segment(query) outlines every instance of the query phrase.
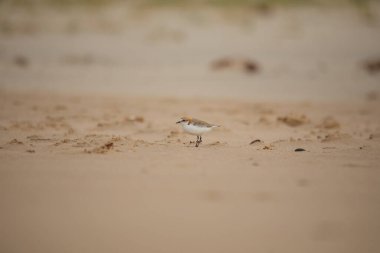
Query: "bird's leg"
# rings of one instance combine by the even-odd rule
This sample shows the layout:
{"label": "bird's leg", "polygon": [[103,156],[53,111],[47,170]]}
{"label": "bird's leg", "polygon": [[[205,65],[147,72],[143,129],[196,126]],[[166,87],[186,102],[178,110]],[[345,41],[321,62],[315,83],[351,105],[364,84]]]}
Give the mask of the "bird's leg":
{"label": "bird's leg", "polygon": [[199,140],[199,136],[197,136],[197,139],[195,147],[198,147],[200,142]]}
{"label": "bird's leg", "polygon": [[199,143],[202,143],[202,136],[199,136]]}

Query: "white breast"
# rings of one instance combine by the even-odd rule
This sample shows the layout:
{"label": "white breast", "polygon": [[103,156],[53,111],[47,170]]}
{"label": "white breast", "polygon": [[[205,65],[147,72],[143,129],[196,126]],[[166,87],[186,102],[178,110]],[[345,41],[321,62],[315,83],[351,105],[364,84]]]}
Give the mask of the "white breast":
{"label": "white breast", "polygon": [[208,127],[204,127],[192,125],[184,122],[185,123],[181,123],[182,126],[185,131],[190,134],[197,135],[201,135],[207,132],[211,131],[212,128]]}

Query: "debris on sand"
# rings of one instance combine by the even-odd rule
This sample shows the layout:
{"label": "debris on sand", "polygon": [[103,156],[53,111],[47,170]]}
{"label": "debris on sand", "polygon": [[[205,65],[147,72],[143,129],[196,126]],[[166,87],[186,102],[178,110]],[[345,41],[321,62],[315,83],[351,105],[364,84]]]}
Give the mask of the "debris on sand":
{"label": "debris on sand", "polygon": [[261,149],[266,150],[273,150],[274,145],[273,147],[273,145],[268,145],[270,146],[265,146]]}
{"label": "debris on sand", "polygon": [[323,119],[321,124],[318,126],[325,129],[333,129],[340,128],[340,123],[333,118],[331,117],[327,117]]}
{"label": "debris on sand", "polygon": [[127,117],[123,120],[126,122],[135,122],[142,123],[146,120],[141,116],[137,116],[133,115],[128,117]]}
{"label": "debris on sand", "polygon": [[380,133],[372,133],[374,134],[370,134],[368,139],[371,140],[376,139],[380,139]]}
{"label": "debris on sand", "polygon": [[310,120],[304,115],[296,116],[298,115],[287,115],[289,116],[282,117],[278,117],[277,120],[289,126],[294,127],[295,127],[309,123],[310,123]]}
{"label": "debris on sand", "polygon": [[85,153],[93,153],[102,154],[106,153],[111,150],[114,146],[114,143],[112,142],[107,142],[107,143],[99,147],[97,147],[91,150],[86,150],[85,148]]}
{"label": "debris on sand", "polygon": [[367,100],[370,101],[374,101],[378,100],[380,96],[378,92],[374,91],[371,91],[367,93],[366,96]]}
{"label": "debris on sand", "polygon": [[16,140],[18,139],[14,139],[9,142],[7,143],[10,144],[16,144],[23,145],[24,143],[23,142]]}
{"label": "debris on sand", "polygon": [[257,10],[260,14],[264,14],[266,15],[272,13],[273,9],[273,8],[270,3],[259,1],[254,5],[255,10]]}
{"label": "debris on sand", "polygon": [[297,148],[293,151],[297,152],[301,152],[306,151],[305,149],[301,148]]}
{"label": "debris on sand", "polygon": [[323,142],[329,142],[341,140],[349,139],[352,137],[348,134],[344,134],[337,132],[336,133],[328,134],[320,141]]}
{"label": "debris on sand", "polygon": [[371,74],[374,74],[380,72],[380,59],[375,59],[377,60],[372,60],[368,61],[364,64],[364,68]]}
{"label": "debris on sand", "polygon": [[13,63],[18,66],[23,68],[28,67],[29,63],[28,57],[27,59],[25,56],[15,56],[13,60]]}
{"label": "debris on sand", "polygon": [[222,70],[234,68],[239,69],[247,73],[253,73],[258,72],[259,68],[259,65],[254,61],[247,59],[242,59],[226,58],[222,58],[217,60],[216,60],[211,63],[211,68],[214,70]]}
{"label": "debris on sand", "polygon": [[244,68],[245,71],[250,73],[257,72],[259,68],[257,63],[247,60],[246,60],[242,62],[242,64]]}
{"label": "debris on sand", "polygon": [[30,135],[32,136],[27,136],[27,139],[31,141],[52,141],[52,139],[48,138],[44,138],[37,135]]}
{"label": "debris on sand", "polygon": [[108,149],[106,150],[108,150],[114,146],[113,142],[108,142],[110,143],[107,143],[101,147]]}
{"label": "debris on sand", "polygon": [[216,60],[211,63],[211,68],[215,70],[218,70],[228,68],[232,66],[233,64],[233,60],[228,58],[221,58],[223,59]]}
{"label": "debris on sand", "polygon": [[26,152],[31,153],[35,153],[35,150],[31,149],[27,149],[29,150],[26,150]]}
{"label": "debris on sand", "polygon": [[123,139],[119,136],[114,136],[111,138],[111,142],[117,142],[122,140]]}
{"label": "debris on sand", "polygon": [[256,140],[251,141],[249,145],[253,145],[252,144],[263,142],[259,139],[254,139]]}
{"label": "debris on sand", "polygon": [[69,143],[73,141],[71,140],[66,138],[64,139],[59,141],[54,144],[54,146],[60,146],[58,145]]}

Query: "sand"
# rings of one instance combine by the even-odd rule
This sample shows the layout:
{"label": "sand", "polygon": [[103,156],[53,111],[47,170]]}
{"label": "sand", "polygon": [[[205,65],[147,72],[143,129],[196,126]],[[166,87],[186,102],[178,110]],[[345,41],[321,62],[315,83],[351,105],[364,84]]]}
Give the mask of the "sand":
{"label": "sand", "polygon": [[[257,251],[280,252],[374,252],[378,251],[379,218],[380,107],[378,102],[365,102],[359,106],[350,104],[304,104],[244,103],[235,101],[159,99],[123,99],[99,97],[66,97],[2,93],[0,143],[1,175],[0,179],[2,248],[4,252],[249,252]],[[190,110],[200,117],[223,126],[205,137],[199,148],[194,147],[195,138],[182,133],[174,121]],[[294,126],[283,121],[284,116],[299,123]],[[298,148],[304,148],[305,152],[294,152]]]}
{"label": "sand", "polygon": [[[290,252],[378,252],[380,228],[380,107],[378,74],[368,74],[360,63],[378,53],[378,26],[366,22],[353,10],[332,11],[297,9],[280,11],[270,15],[253,18],[267,29],[259,28],[251,30],[251,42],[258,38],[259,43],[250,48],[246,26],[234,23],[216,27],[212,17],[203,25],[184,22],[178,30],[161,30],[148,38],[132,25],[110,34],[95,30],[67,33],[56,28],[54,32],[43,26],[32,34],[17,31],[1,35],[0,143],[0,252],[166,252]],[[222,126],[205,136],[199,148],[194,147],[196,137],[185,134],[175,122],[183,115],[190,115]],[[258,64],[257,73],[247,73],[240,63],[221,70],[212,69],[210,63],[228,56],[240,62],[247,58]],[[213,46],[212,36],[221,32],[228,34],[218,47]],[[157,12],[151,21],[141,22],[147,32],[155,24]],[[361,39],[342,44],[341,35]],[[285,20],[289,20],[290,31],[277,26]],[[307,31],[316,21],[320,21],[312,33]],[[170,19],[182,20],[175,11]],[[317,37],[320,48],[310,42]],[[329,33],[329,44],[322,36]],[[333,34],[340,26],[342,34]],[[296,12],[297,22],[291,23]]]}

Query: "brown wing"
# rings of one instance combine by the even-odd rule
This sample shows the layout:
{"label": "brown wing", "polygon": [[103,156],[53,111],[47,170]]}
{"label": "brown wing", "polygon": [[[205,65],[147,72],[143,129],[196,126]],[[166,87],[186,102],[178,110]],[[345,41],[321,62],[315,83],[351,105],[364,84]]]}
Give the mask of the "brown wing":
{"label": "brown wing", "polygon": [[191,121],[191,123],[192,123],[197,126],[201,126],[212,127],[213,125],[201,120],[193,118]]}

